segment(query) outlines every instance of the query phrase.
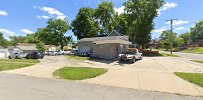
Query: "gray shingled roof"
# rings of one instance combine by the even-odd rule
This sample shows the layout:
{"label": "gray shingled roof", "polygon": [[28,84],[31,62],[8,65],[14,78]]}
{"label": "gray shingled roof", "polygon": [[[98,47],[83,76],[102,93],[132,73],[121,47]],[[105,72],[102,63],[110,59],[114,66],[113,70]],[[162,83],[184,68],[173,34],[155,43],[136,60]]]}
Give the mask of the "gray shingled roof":
{"label": "gray shingled roof", "polygon": [[118,39],[119,40],[108,40],[96,41],[92,43],[99,44],[109,44],[113,43],[126,44],[132,44],[132,42]]}
{"label": "gray shingled roof", "polygon": [[30,50],[31,51],[35,51],[36,50],[37,52],[38,48],[37,50],[36,46],[17,46],[17,48],[20,48],[18,49],[29,51]]}
{"label": "gray shingled roof", "polygon": [[78,41],[78,43],[80,42],[84,42],[87,41],[85,42],[89,41],[92,42],[97,41],[110,40],[122,40],[129,41],[128,38],[128,36],[113,36],[109,37],[98,37],[88,38],[84,38]]}

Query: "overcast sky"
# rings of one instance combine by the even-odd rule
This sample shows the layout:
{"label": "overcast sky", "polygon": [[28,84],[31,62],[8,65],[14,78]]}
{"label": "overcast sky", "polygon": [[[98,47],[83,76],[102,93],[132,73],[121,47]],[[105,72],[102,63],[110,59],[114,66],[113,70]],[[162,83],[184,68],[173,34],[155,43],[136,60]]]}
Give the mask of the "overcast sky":
{"label": "overcast sky", "polygon": [[[35,32],[38,28],[45,27],[46,23],[49,18],[54,18],[67,19],[70,21],[74,19],[77,14],[79,9],[82,7],[86,6],[94,8],[103,0],[0,0],[0,32],[4,33],[5,38],[8,38],[9,36],[16,35],[21,35],[23,36],[27,34],[31,34]],[[168,19],[178,19],[178,20],[174,22],[174,31],[180,34],[184,33],[190,30],[191,29],[189,28],[194,26],[196,22],[200,21],[203,17],[202,10],[203,8],[202,3],[203,5],[203,0],[165,0],[167,3],[160,9],[159,10],[159,15],[155,20],[155,31],[154,29],[152,33],[153,33],[152,37],[154,38],[159,37],[162,31],[165,30],[170,29],[170,26],[168,22],[165,21]],[[123,2],[126,0],[111,0],[114,2],[115,6],[115,10],[119,13],[123,13]],[[71,36],[76,40],[76,38],[70,30],[66,35]]]}

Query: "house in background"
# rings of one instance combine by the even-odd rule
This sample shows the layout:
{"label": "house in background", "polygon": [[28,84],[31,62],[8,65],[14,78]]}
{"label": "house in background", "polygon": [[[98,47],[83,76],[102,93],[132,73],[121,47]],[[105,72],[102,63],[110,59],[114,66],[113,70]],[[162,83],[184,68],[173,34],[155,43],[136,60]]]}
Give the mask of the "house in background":
{"label": "house in background", "polygon": [[10,54],[8,50],[9,49],[3,48],[1,45],[0,47],[0,58],[7,58]]}
{"label": "house in background", "polygon": [[19,52],[28,53],[37,52],[39,50],[35,47],[37,46],[18,46],[14,49],[17,49],[15,50]]}
{"label": "house in background", "polygon": [[130,44],[132,44],[133,43],[129,41],[129,37],[127,36],[125,36],[115,31],[113,31],[106,37],[100,37],[88,38],[84,38],[78,41],[78,55],[81,56],[87,54],[91,54],[91,57],[103,59],[108,59],[112,60],[117,59],[117,58],[119,54],[127,51]]}
{"label": "house in background", "polygon": [[59,47],[52,45],[45,45],[46,52],[47,51],[54,51],[59,50]]}
{"label": "house in background", "polygon": [[[46,52],[47,51],[56,51],[61,50],[60,46],[50,45],[45,45]],[[64,45],[63,50],[67,51],[71,51],[72,49],[72,47],[70,46],[65,46]]]}
{"label": "house in background", "polygon": [[38,50],[35,44],[25,43],[19,43],[18,45],[14,47],[15,46],[8,46],[8,49],[11,55],[13,53],[17,53],[21,52],[26,53],[37,52]]}
{"label": "house in background", "polygon": [[11,54],[16,53],[20,53],[20,52],[24,53],[28,53],[37,52],[38,50],[35,44],[24,43],[20,43],[16,46],[9,46],[6,48],[1,48],[0,51],[0,58],[6,58]]}

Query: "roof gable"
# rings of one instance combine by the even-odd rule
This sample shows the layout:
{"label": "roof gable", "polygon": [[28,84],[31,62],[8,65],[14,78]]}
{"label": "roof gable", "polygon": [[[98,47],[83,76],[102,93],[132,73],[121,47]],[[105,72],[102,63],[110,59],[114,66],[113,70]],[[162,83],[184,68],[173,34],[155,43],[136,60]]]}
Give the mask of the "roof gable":
{"label": "roof gable", "polygon": [[115,31],[113,31],[106,37],[115,36],[123,36],[123,34],[119,33],[118,32],[114,30]]}

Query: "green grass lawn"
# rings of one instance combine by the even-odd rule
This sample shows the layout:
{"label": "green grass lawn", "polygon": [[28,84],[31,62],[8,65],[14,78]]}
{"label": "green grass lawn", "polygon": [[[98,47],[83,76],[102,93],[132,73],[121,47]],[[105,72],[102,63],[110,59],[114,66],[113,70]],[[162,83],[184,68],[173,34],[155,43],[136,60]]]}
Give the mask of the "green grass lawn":
{"label": "green grass lawn", "polygon": [[191,61],[203,64],[203,61],[195,60],[191,60]]}
{"label": "green grass lawn", "polygon": [[160,53],[158,54],[145,54],[142,56],[151,57],[156,57],[160,56],[165,57],[180,57],[180,56],[172,54],[173,55],[164,53]]}
{"label": "green grass lawn", "polygon": [[13,69],[17,69],[30,66],[35,64],[40,62],[38,61],[40,60],[32,60],[28,59],[30,60],[24,59],[0,59],[0,71],[11,70]]}
{"label": "green grass lawn", "polygon": [[186,73],[176,72],[175,74],[180,77],[183,78],[183,79],[195,84],[199,85],[199,86],[203,87],[203,74],[201,73]]}
{"label": "green grass lawn", "polygon": [[165,57],[181,57],[179,56],[174,54],[170,55],[172,54],[161,53],[159,54]]}
{"label": "green grass lawn", "polygon": [[59,69],[54,72],[53,75],[57,77],[58,78],[62,79],[75,80],[80,80],[92,78],[96,77],[105,73],[109,70],[108,69],[100,68],[96,68],[80,67],[65,67],[60,69]]}
{"label": "green grass lawn", "polygon": [[69,60],[70,59],[77,60],[84,61],[89,59],[89,57],[85,57],[75,56],[67,56]]}
{"label": "green grass lawn", "polygon": [[194,53],[203,54],[203,47],[198,47],[196,48],[189,48],[185,50],[184,50],[180,52],[190,53]]}
{"label": "green grass lawn", "polygon": [[41,61],[34,59],[0,59],[0,62],[9,62],[22,63],[39,63]]}

